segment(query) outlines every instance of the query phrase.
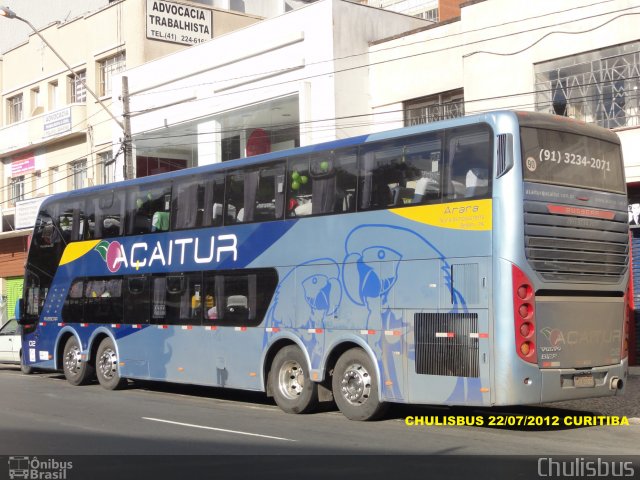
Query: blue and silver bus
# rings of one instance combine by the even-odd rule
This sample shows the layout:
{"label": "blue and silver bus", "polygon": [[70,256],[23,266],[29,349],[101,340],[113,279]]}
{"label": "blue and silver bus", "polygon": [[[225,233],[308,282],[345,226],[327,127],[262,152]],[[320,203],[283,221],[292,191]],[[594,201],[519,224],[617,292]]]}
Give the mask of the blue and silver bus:
{"label": "blue and silver bus", "polygon": [[25,274],[23,356],[24,368],[61,369],[74,386],[97,379],[106,389],[116,389],[132,378],[264,391],[287,413],[311,412],[320,401],[333,400],[348,419],[365,420],[379,417],[388,403],[494,406],[538,403],[623,393],[627,372],[626,319],[629,251],[626,187],[619,139],[612,131],[555,116],[507,110],[378,133],[54,195],[42,203],[32,237]]}

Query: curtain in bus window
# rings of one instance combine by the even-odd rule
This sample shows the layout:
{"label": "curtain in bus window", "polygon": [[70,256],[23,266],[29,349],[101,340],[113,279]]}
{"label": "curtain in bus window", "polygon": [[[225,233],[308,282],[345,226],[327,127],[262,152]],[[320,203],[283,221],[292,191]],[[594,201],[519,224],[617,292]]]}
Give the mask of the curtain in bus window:
{"label": "curtain in bus window", "polygon": [[256,200],[257,192],[260,180],[260,171],[253,171],[244,173],[244,213],[242,221],[247,222],[253,221],[256,207]]}
{"label": "curtain in bus window", "polygon": [[201,184],[195,180],[194,181],[179,183],[175,186],[176,190],[176,194],[173,200],[174,206],[174,228],[179,230],[196,227],[197,223],[198,209],[200,201],[201,189]]}

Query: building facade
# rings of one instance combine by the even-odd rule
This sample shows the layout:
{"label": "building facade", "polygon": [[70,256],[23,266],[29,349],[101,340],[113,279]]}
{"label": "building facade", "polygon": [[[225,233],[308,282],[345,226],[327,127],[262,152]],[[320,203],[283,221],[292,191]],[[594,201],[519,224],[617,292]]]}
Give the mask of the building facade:
{"label": "building facade", "polygon": [[[0,264],[0,286],[8,318],[13,315],[16,293],[20,291],[28,239],[38,206],[46,195],[112,181],[123,176],[115,171],[114,157],[120,152],[123,138],[122,122],[112,117],[114,75],[126,68],[133,67],[256,22],[259,17],[207,7],[196,4],[143,0],[122,0],[115,2],[106,2],[97,10],[63,22],[52,22],[38,31],[56,51],[45,44],[33,31],[24,42],[13,46],[4,52],[0,64],[0,90],[2,94],[0,113],[0,205],[2,220],[0,239],[0,255],[9,255],[13,262]],[[23,22],[0,17],[1,25]],[[17,16],[26,17],[27,13],[16,11]],[[71,67],[73,73],[66,67],[59,56]],[[90,93],[96,93],[99,103]]]}

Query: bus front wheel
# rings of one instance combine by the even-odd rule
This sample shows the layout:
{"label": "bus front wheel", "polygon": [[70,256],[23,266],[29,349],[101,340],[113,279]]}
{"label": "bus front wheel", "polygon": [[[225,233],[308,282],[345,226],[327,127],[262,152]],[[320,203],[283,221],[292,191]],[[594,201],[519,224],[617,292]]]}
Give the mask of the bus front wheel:
{"label": "bus front wheel", "polygon": [[332,388],[335,401],[339,409],[348,419],[361,421],[372,420],[380,417],[386,409],[387,404],[380,400],[378,392],[378,383],[373,363],[365,352],[359,348],[352,348],[344,353],[338,360],[333,371]]}
{"label": "bus front wheel", "polygon": [[269,376],[270,387],[277,405],[285,412],[298,414],[309,413],[318,406],[318,385],[311,380],[306,367],[307,363],[302,351],[296,346],[290,345],[281,349],[276,355],[272,364]]}
{"label": "bus front wheel", "polygon": [[63,371],[66,378],[69,383],[75,386],[84,385],[90,382],[94,377],[95,372],[94,368],[82,355],[80,345],[76,337],[72,336],[66,342],[63,353]]}
{"label": "bus front wheel", "polygon": [[99,383],[106,389],[111,390],[116,390],[122,388],[125,384],[127,380],[120,377],[118,369],[118,359],[116,350],[113,342],[110,337],[105,337],[101,342],[98,348],[96,356],[96,372]]}

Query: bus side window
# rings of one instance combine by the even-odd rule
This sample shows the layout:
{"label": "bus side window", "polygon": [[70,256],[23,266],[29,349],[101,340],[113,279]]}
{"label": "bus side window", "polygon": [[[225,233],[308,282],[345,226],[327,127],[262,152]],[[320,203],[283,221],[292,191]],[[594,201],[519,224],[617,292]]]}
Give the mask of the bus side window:
{"label": "bus side window", "polygon": [[343,151],[331,151],[312,157],[310,161],[310,176],[312,180],[312,214],[337,213],[355,211],[357,175],[357,158],[355,149],[350,149]]}
{"label": "bus side window", "polygon": [[122,277],[104,277],[89,279],[85,282],[84,296],[85,300],[84,313],[87,320],[92,323],[121,323],[123,318],[122,285]]}
{"label": "bus side window", "polygon": [[447,162],[448,179],[447,192],[447,199],[474,198],[483,198],[491,196],[493,154],[490,130],[485,126],[479,126],[467,127],[453,130],[447,134],[448,141]]}
{"label": "bus side window", "polygon": [[222,210],[224,203],[224,175],[203,177],[190,177],[176,181],[173,186],[174,192],[171,203],[171,210],[172,230],[178,230],[211,226],[221,226],[223,222]]}
{"label": "bus side window", "polygon": [[200,272],[176,275],[158,276],[153,278],[152,307],[152,321],[157,324],[190,325],[201,325],[203,316],[202,295],[202,276]]}
{"label": "bus side window", "polygon": [[289,160],[286,174],[288,197],[286,204],[286,213],[287,217],[297,217],[310,215],[312,212],[313,199],[312,192],[312,177],[310,173],[310,161],[308,157],[294,157]]}
{"label": "bus side window", "polygon": [[150,313],[150,300],[149,277],[144,275],[138,276],[130,276],[125,279],[125,285],[123,298],[124,302],[124,316],[123,323],[132,324],[148,324]]}
{"label": "bus side window", "polygon": [[64,303],[62,311],[62,318],[65,323],[81,323],[84,319],[84,300],[83,296],[84,288],[84,279],[73,280]]}
{"label": "bus side window", "polygon": [[133,188],[128,192],[127,199],[127,217],[128,219],[127,234],[133,235],[150,233],[158,231],[168,231],[170,222],[169,214],[171,206],[171,184],[161,185],[140,186],[139,188]]}
{"label": "bus side window", "polygon": [[277,286],[278,280],[276,269],[257,269],[240,272],[236,271],[210,272],[205,273],[204,282],[204,295],[205,323],[209,323],[226,326],[257,326],[263,321]]}
{"label": "bus side window", "polygon": [[226,199],[225,204],[225,216],[224,223],[225,225],[237,223],[245,221],[244,218],[244,201],[245,197],[244,190],[245,186],[244,175],[242,172],[235,172],[228,175],[226,181],[226,186],[225,195]]}
{"label": "bus side window", "polygon": [[120,236],[124,234],[123,226],[124,212],[124,202],[125,190],[108,192],[97,199],[97,204],[95,210],[95,238],[110,238]]}

